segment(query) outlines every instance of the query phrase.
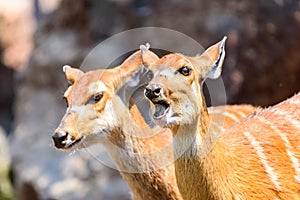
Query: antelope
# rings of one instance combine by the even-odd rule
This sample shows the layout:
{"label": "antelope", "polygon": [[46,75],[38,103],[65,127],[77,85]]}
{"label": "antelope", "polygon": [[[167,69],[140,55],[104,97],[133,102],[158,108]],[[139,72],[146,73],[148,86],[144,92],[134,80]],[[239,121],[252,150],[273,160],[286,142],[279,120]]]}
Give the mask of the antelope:
{"label": "antelope", "polygon": [[[145,47],[130,56],[119,66],[112,69],[98,70],[90,71],[85,73],[78,69],[67,66],[63,67],[67,80],[71,85],[66,91],[64,95],[68,105],[67,110],[58,127],[52,136],[54,144],[57,148],[67,151],[72,151],[75,149],[85,148],[96,143],[100,143],[104,145],[110,154],[125,181],[127,182],[133,194],[134,199],[141,199],[145,200],[149,199],[182,199],[177,186],[175,175],[174,166],[172,162],[162,165],[166,161],[173,161],[173,154],[172,145],[165,147],[172,142],[172,136],[169,129],[158,129],[155,127],[151,128],[145,121],[135,102],[131,99],[128,106],[123,98],[124,95],[119,95],[122,86],[132,84],[130,79],[134,79],[141,74],[140,66],[144,63],[150,63],[160,59],[153,53]],[[224,109],[228,114],[224,119],[224,127],[228,126],[241,119],[255,110],[253,106],[244,106],[240,108],[237,106],[227,107],[216,107],[212,109],[214,116],[221,116]]]}
{"label": "antelope", "polygon": [[144,91],[145,96],[152,102],[153,116],[154,122],[162,127],[167,127],[171,129],[174,141],[173,145],[175,158],[175,172],[178,186],[183,198],[188,200],[209,199],[300,199],[300,93],[272,107],[257,110],[238,122],[224,129],[220,129],[215,121],[211,121],[201,88],[204,80],[208,78],[215,79],[220,76],[225,55],[225,46],[226,36],[221,41],[210,47],[198,56],[190,57],[177,53],[171,53],[147,65],[153,68],[157,69],[152,79]]}
{"label": "antelope", "polygon": [[[136,133],[143,135],[150,134],[154,131],[150,127],[146,126],[142,116],[134,102],[130,101],[130,105],[126,105],[117,94],[121,87],[138,72],[142,63],[141,58],[141,52],[137,51],[123,62],[120,66],[112,69],[96,70],[85,73],[78,69],[67,66],[64,67],[66,78],[72,85],[67,89],[64,95],[68,105],[67,110],[58,127],[52,137],[56,147],[63,150],[72,151],[75,149],[85,148],[96,143],[102,143],[110,154],[119,169],[122,176],[129,186],[133,194],[133,198],[137,200],[164,199],[174,199],[178,200],[182,199],[177,187],[173,164],[164,168],[151,171],[146,168],[147,165],[154,165],[155,160],[146,159],[142,157],[162,148],[168,143],[171,138],[170,132],[164,129],[160,129],[159,133],[159,138],[155,135],[149,139],[146,137],[139,137]],[[157,59],[156,55],[149,50],[143,55],[150,60]],[[172,151],[168,151],[165,156],[172,157]],[[142,170],[135,169],[140,167]]]}

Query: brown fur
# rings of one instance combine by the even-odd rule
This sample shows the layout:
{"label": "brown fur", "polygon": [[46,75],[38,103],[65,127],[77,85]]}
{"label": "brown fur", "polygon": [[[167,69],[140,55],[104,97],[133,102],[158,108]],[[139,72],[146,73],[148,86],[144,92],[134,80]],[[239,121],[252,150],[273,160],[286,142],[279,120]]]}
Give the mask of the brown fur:
{"label": "brown fur", "polygon": [[[125,179],[132,191],[134,199],[138,200],[167,199],[182,199],[177,187],[173,165],[162,167],[164,168],[158,170],[159,158],[147,156],[149,154],[163,148],[170,143],[172,137],[170,131],[166,129],[162,129],[156,133],[147,126],[134,102],[130,99],[130,110],[127,108],[116,94],[121,85],[138,70],[142,62],[140,55],[136,53],[124,62],[120,67],[112,69],[91,71],[83,74],[79,73],[77,69],[73,73],[73,68],[66,68],[66,77],[71,76],[70,82],[75,83],[66,91],[65,96],[70,106],[56,131],[64,130],[69,132],[75,141],[83,136],[88,138],[90,133],[99,125],[95,120],[104,117],[109,114],[105,112],[106,104],[109,102],[114,105],[113,110],[117,113],[114,119],[106,119],[115,121],[113,122],[103,120],[104,125],[108,129],[102,138],[95,142],[104,144],[116,163],[123,178]],[[98,90],[96,85],[94,89],[91,85],[100,81],[105,85],[107,91],[103,91],[103,97],[97,104],[91,104],[87,103],[93,94],[93,90]],[[77,145],[78,148],[83,148],[90,145],[88,140],[84,140]],[[156,59],[156,55],[149,51],[145,54],[151,59]],[[164,154],[170,159],[173,157],[172,148]],[[83,112],[73,111],[70,109],[77,106],[82,107]],[[139,137],[136,133],[142,134],[146,137]],[[139,172],[139,173],[133,173],[125,170],[130,170]],[[144,172],[139,171],[139,168],[148,170]],[[156,169],[151,171],[151,167]],[[146,166],[150,166],[149,170]],[[74,77],[77,77],[76,81]]]}
{"label": "brown fur", "polygon": [[[159,69],[148,87],[155,85],[159,85],[161,89],[161,95],[155,99],[150,99],[153,103],[164,100],[169,103],[173,115],[158,119],[158,123],[170,128],[177,143],[174,147],[175,154],[178,158],[175,163],[176,176],[179,188],[183,198],[188,200],[213,199],[300,199],[300,178],[300,158],[300,93],[293,97],[271,108],[259,110],[239,122],[232,125],[222,132],[219,125],[213,126],[212,118],[208,113],[199,84],[198,84],[207,72],[207,65],[202,70],[202,66],[207,64],[207,56],[211,55],[212,62],[217,59],[216,52],[220,46],[220,42],[210,48],[200,56],[192,58],[177,54],[170,54],[153,63],[151,67]],[[189,66],[193,71],[188,77],[179,73],[179,69],[184,66]],[[173,116],[180,116],[176,121],[169,122]],[[183,105],[189,105],[191,109],[184,109]]]}
{"label": "brown fur", "polygon": [[[120,74],[127,74],[119,70],[132,71],[137,70],[140,64],[139,56],[133,59],[127,59],[118,69],[100,70],[91,71],[83,74],[79,73],[76,80],[72,75],[73,85],[66,91],[65,96],[68,101],[69,107],[57,130],[63,130],[68,131],[75,141],[83,136],[88,138],[92,131],[100,125],[94,120],[99,119],[103,119],[110,113],[106,113],[105,109],[108,103],[113,104],[113,110],[121,114],[116,114],[112,121],[105,121],[106,133],[101,140],[95,140],[104,144],[118,167],[123,177],[129,185],[133,193],[134,199],[148,200],[157,199],[182,199],[176,184],[174,165],[171,163],[167,166],[157,169],[166,160],[173,160],[173,155],[172,146],[168,147],[172,140],[172,136],[170,130],[164,129],[154,133],[146,124],[135,104],[131,99],[130,104],[130,110],[125,106],[116,94],[119,86],[129,78],[117,76]],[[103,97],[98,103],[94,104],[87,103],[93,94],[90,88],[97,91],[97,87],[94,88],[90,86],[99,81],[103,82],[108,90],[103,92]],[[244,114],[236,117],[240,119],[252,112],[256,108],[249,106],[242,106],[240,107],[217,107],[210,109],[216,111],[224,109],[234,114],[238,109]],[[149,170],[142,173],[134,173],[123,171],[125,169],[130,169],[138,171],[143,168]],[[90,141],[83,140],[77,147],[82,148],[88,146]],[[228,126],[236,122],[230,118],[226,118],[224,126]],[[82,110],[72,111],[72,107],[81,107],[83,112],[78,112]],[[67,68],[67,75],[72,74],[73,68]],[[165,150],[161,153],[152,155],[148,155],[152,153],[159,152],[159,150]],[[149,51],[149,59],[156,59]],[[222,114],[215,114],[216,117],[222,117]],[[127,66],[131,66],[130,70]]]}

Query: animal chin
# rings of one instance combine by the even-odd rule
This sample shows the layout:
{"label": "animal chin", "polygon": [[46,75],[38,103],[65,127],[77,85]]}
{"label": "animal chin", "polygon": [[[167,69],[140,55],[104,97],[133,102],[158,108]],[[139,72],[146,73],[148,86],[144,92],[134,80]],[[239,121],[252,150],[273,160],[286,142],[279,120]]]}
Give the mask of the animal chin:
{"label": "animal chin", "polygon": [[155,106],[155,113],[154,111],[153,118],[156,120],[160,120],[164,117],[165,117],[168,112],[170,108],[170,106],[168,102],[163,100],[159,100],[161,101],[153,102]]}

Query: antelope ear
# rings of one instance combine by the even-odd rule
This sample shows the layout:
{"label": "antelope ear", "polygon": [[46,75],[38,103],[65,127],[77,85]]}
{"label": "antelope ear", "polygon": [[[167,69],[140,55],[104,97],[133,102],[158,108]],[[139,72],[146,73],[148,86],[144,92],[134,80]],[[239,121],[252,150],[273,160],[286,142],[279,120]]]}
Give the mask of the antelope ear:
{"label": "antelope ear", "polygon": [[140,45],[141,54],[142,58],[142,67],[140,71],[140,82],[144,83],[142,84],[147,84],[152,80],[153,76],[154,76],[153,71],[156,71],[156,67],[154,64],[159,58],[155,53],[149,50],[150,46],[149,42],[145,45]]}
{"label": "antelope ear", "polygon": [[68,65],[64,65],[63,67],[63,71],[65,74],[66,78],[70,84],[72,84],[81,77],[81,76],[85,73],[80,70],[75,68],[72,68],[72,67]]}
{"label": "antelope ear", "polygon": [[116,85],[114,86],[118,86],[123,84],[126,82],[135,75],[135,73],[139,70],[141,65],[142,65],[141,57],[141,53],[140,51],[136,51],[136,52],[129,56],[121,65],[117,67],[112,69],[116,75],[115,77],[115,81],[114,81]]}
{"label": "antelope ear", "polygon": [[222,66],[224,61],[225,55],[225,42],[227,38],[226,35],[221,41],[213,45],[207,49],[204,53],[199,56],[193,58],[194,62],[196,65],[202,76],[202,79],[205,80],[206,78],[215,79],[219,78],[221,74],[222,70]]}
{"label": "antelope ear", "polygon": [[143,66],[144,65],[144,61],[148,63],[150,63],[159,58],[154,53],[149,50],[148,49],[150,45],[144,47],[144,45],[141,45],[141,49],[137,51],[134,53],[129,57],[119,66],[113,69],[113,70],[117,70],[118,74],[119,74],[115,79],[115,84],[116,88],[120,88],[123,84],[127,83],[127,85],[132,86],[134,86],[138,84],[140,80],[140,76],[142,76],[145,72],[145,70]]}
{"label": "antelope ear", "polygon": [[156,54],[149,50],[150,46],[150,44],[148,43],[145,45],[140,45],[141,54],[142,58],[142,62],[145,67],[147,67],[153,63],[160,58],[156,55]]}

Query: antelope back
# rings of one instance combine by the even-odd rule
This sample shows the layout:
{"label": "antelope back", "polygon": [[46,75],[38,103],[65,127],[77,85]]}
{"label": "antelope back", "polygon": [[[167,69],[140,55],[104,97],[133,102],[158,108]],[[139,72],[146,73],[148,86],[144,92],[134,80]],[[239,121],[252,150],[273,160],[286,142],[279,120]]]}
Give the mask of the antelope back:
{"label": "antelope back", "polygon": [[[228,182],[232,182],[231,188],[235,188],[236,194],[244,192],[244,198],[251,197],[258,199],[300,199],[300,93],[291,98],[267,109],[259,109],[255,112],[227,129],[225,134],[220,138],[220,142],[228,147],[227,149],[232,155],[233,159],[231,159],[230,170],[224,171],[227,174]],[[234,186],[237,177],[240,177],[238,188]]]}

